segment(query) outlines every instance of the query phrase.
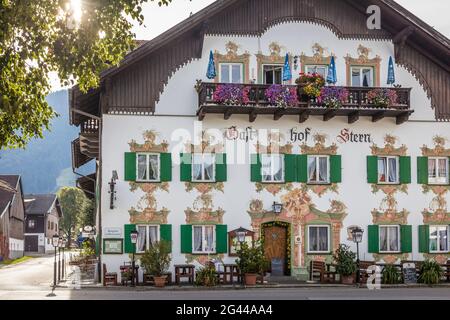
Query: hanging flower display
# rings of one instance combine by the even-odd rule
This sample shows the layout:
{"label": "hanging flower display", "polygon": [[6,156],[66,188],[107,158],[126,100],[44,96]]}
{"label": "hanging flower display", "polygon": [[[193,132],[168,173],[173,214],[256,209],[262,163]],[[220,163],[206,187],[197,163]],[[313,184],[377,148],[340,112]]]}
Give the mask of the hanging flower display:
{"label": "hanging flower display", "polygon": [[370,90],[367,94],[367,97],[372,104],[373,104],[377,107],[385,108],[390,107],[396,103],[398,98],[396,91],[391,89],[383,89],[377,88],[379,89],[374,89]]}
{"label": "hanging flower display", "polygon": [[265,90],[265,96],[270,105],[274,105],[275,106],[284,108],[289,107],[294,107],[298,105],[297,91],[295,87],[291,87],[275,84],[269,87],[269,88]]}
{"label": "hanging flower display", "polygon": [[245,105],[249,103],[249,95],[250,87],[246,86],[239,85],[233,84],[222,84],[217,86],[216,90],[214,91],[213,98],[214,102],[219,104],[234,105]]}
{"label": "hanging flower display", "polygon": [[319,104],[323,104],[324,105],[328,108],[340,108],[346,102],[347,102],[349,96],[349,92],[346,88],[340,87],[325,86],[321,90],[320,94],[317,100]]}
{"label": "hanging flower display", "polygon": [[300,77],[295,81],[298,86],[298,93],[302,98],[302,100],[306,99],[317,98],[320,94],[322,88],[325,84],[325,80],[320,74],[316,73],[300,73]]}

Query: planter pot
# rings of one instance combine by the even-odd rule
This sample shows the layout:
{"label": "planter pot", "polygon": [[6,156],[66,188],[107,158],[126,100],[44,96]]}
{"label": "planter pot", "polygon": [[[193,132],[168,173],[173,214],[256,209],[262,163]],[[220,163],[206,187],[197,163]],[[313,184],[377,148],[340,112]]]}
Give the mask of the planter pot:
{"label": "planter pot", "polygon": [[154,279],[155,287],[161,287],[159,288],[165,287],[166,281],[167,276],[163,276],[157,277],[155,275]]}
{"label": "planter pot", "polygon": [[354,277],[353,275],[347,276],[345,276],[341,275],[341,282],[342,284],[351,285],[354,283]]}
{"label": "planter pot", "polygon": [[245,285],[249,285],[252,286],[256,285],[257,275],[258,274],[253,274],[247,273],[244,275]]}

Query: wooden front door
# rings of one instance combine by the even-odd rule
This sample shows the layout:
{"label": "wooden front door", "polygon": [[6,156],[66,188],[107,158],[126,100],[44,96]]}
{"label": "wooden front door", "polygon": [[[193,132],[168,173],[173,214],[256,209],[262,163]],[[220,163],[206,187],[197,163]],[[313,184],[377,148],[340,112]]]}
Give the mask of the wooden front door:
{"label": "wooden front door", "polygon": [[26,235],[25,238],[25,251],[30,252],[38,252],[38,235]]}
{"label": "wooden front door", "polygon": [[277,275],[286,273],[286,252],[287,232],[286,227],[276,226],[264,227],[264,250],[266,257],[270,263],[272,273]]}

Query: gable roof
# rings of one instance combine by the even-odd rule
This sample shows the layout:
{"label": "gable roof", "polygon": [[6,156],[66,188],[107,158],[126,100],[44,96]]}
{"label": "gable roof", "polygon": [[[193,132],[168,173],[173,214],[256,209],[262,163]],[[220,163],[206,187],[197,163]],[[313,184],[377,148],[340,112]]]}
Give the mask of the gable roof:
{"label": "gable roof", "polygon": [[[417,78],[428,94],[437,120],[450,120],[450,104],[447,97],[450,96],[450,40],[407,10],[392,0],[343,0],[348,6],[344,7],[337,1],[316,0],[312,6],[308,0],[218,0],[150,41],[144,43],[124,57],[119,66],[108,69],[101,73],[101,86],[106,88],[110,97],[109,106],[101,112],[121,112],[128,111],[134,114],[146,114],[154,112],[155,105],[169,78],[179,67],[193,59],[200,58],[203,44],[203,36],[207,34],[222,35],[261,35],[268,27],[288,21],[308,21],[325,25],[341,38],[364,39],[393,39],[396,49],[396,63],[403,66]],[[379,5],[382,10],[383,30],[368,30],[360,19],[351,18],[356,11],[363,18],[366,8],[372,4]],[[96,108],[100,115],[99,94],[100,88],[83,95],[75,85],[72,91],[70,103],[74,106],[79,105],[91,109]],[[144,78],[151,84],[139,89],[137,83],[129,84],[139,75],[126,75],[122,81],[118,78],[127,70],[146,59],[145,73],[151,72],[151,77]],[[74,114],[73,124],[78,125],[82,122],[83,116]],[[133,106],[124,107],[124,101],[133,99]],[[129,72],[136,74],[144,68],[136,68]],[[139,100],[135,96],[142,93],[143,97]],[[129,92],[129,87],[133,87],[133,93]],[[169,47],[177,47],[172,52]]]}
{"label": "gable roof", "polygon": [[28,215],[46,214],[50,213],[50,212],[53,207],[57,198],[55,194],[24,194],[25,204],[25,213]]}
{"label": "gable roof", "polygon": [[[2,188],[0,188],[0,213],[3,213],[8,205],[12,201],[14,196],[19,189],[20,177],[20,175],[0,175],[0,180],[4,181],[7,185],[8,189]],[[11,191],[9,188],[16,190],[15,192]]]}

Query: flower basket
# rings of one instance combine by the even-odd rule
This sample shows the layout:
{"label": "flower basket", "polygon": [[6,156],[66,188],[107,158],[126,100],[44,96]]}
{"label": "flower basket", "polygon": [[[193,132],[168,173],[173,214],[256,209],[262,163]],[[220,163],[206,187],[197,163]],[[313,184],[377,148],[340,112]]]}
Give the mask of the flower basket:
{"label": "flower basket", "polygon": [[396,91],[391,89],[372,89],[367,93],[367,97],[370,103],[374,105],[379,108],[387,108],[391,107],[397,103],[398,97]]}
{"label": "flower basket", "polygon": [[297,89],[293,87],[289,87],[281,85],[275,84],[269,87],[269,88],[265,90],[265,96],[270,105],[279,107],[281,108],[294,107],[298,105]]}
{"label": "flower basket", "polygon": [[348,101],[349,92],[346,88],[340,87],[334,87],[326,86],[321,89],[320,94],[317,100],[319,104],[321,104],[329,108],[338,108],[342,107],[342,105]]}
{"label": "flower basket", "polygon": [[214,91],[213,98],[214,103],[220,104],[231,105],[247,105],[249,102],[249,95],[250,87],[241,85],[233,84],[222,84],[217,86],[216,90]]}
{"label": "flower basket", "polygon": [[314,73],[300,73],[300,77],[296,80],[297,88],[297,93],[301,101],[305,102],[309,100],[319,98],[322,87],[325,85],[325,80],[320,74]]}

